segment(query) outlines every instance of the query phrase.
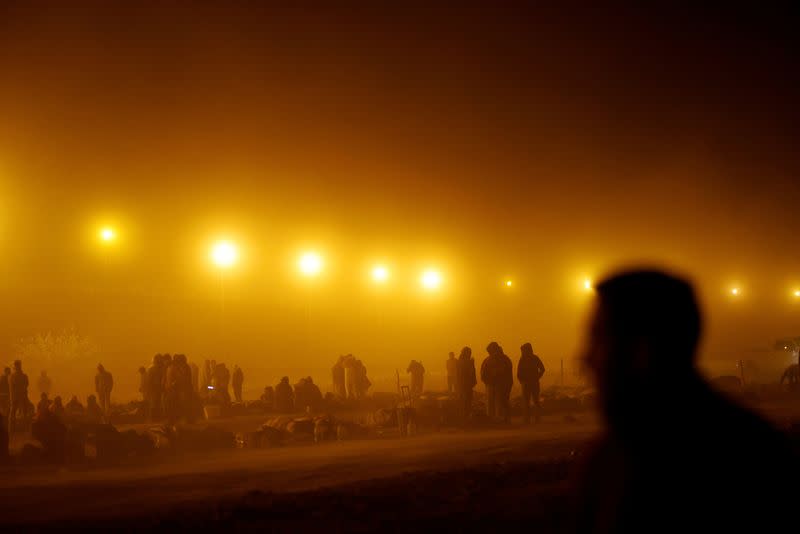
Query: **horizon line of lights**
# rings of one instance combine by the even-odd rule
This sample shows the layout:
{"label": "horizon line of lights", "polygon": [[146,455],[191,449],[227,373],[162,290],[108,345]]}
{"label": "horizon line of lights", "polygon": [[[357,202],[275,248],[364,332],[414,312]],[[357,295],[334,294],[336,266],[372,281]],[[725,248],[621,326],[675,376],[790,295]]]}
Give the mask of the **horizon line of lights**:
{"label": "horizon line of lights", "polygon": [[[212,264],[221,269],[231,269],[239,260],[239,246],[231,240],[220,240],[211,245],[209,254]],[[298,260],[297,265],[301,274],[309,278],[319,276],[324,269],[325,263],[322,255],[314,251],[308,251],[301,254]],[[427,268],[420,274],[419,283],[425,289],[431,291],[437,290],[443,285],[443,276],[440,270],[433,268]],[[392,276],[390,268],[381,262],[373,266],[370,272],[370,277],[375,284],[386,284]],[[110,245],[117,241],[118,237],[117,230],[111,226],[102,226],[96,234],[103,245]],[[586,277],[581,280],[579,287],[586,293],[594,293],[594,284],[591,278]],[[726,292],[730,298],[737,299],[743,296],[743,291],[740,285],[732,285]],[[501,285],[507,289],[515,288],[516,282],[509,278],[504,278]],[[800,286],[790,290],[790,295],[800,301]]]}

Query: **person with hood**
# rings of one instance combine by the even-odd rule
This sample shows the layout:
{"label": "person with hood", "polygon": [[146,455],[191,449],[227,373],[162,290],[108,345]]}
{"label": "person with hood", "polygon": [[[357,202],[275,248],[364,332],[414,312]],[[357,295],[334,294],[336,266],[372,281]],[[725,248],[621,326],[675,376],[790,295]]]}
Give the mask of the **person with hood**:
{"label": "person with hood", "polygon": [[6,416],[9,412],[10,408],[10,378],[11,370],[9,367],[5,367],[1,376],[0,374],[0,415]]}
{"label": "person with hood", "polygon": [[277,411],[281,413],[290,413],[294,411],[294,394],[288,377],[283,377],[275,388],[275,403]]}
{"label": "person with hood", "polygon": [[411,381],[410,384],[410,395],[412,399],[416,399],[420,397],[423,391],[423,387],[425,370],[421,362],[412,359],[407,369],[407,373],[410,374]]}
{"label": "person with hood", "polygon": [[270,410],[275,409],[275,389],[271,386],[265,386],[265,387],[260,399],[263,403],[266,410]]}
{"label": "person with hood", "polygon": [[232,377],[232,384],[234,395],[236,402],[241,403],[242,401],[242,391],[244,378],[242,369],[237,365],[235,365]]}
{"label": "person with hood", "polygon": [[22,362],[16,359],[13,364],[13,370],[9,376],[10,407],[8,419],[9,435],[14,431],[15,424],[18,413],[24,418],[28,410],[30,402],[28,395],[29,382],[28,377],[22,370]]}
{"label": "person with hood", "polygon": [[333,392],[336,397],[343,400],[347,396],[345,384],[345,377],[344,356],[339,356],[338,360],[332,368]]}
{"label": "person with hood", "polygon": [[517,377],[522,387],[522,395],[524,419],[525,423],[529,423],[531,419],[531,402],[535,408],[535,421],[538,422],[540,418],[540,380],[545,372],[545,367],[541,360],[533,351],[531,343],[526,343],[521,346],[521,354],[517,368]]}
{"label": "person with hood", "polygon": [[505,422],[510,422],[510,411],[509,400],[511,389],[513,385],[513,365],[509,357],[505,355],[501,346],[493,341],[487,347],[488,356],[483,362],[481,368],[481,381],[485,384],[486,390],[488,415],[493,418],[499,417]]}
{"label": "person with hood", "polygon": [[457,369],[458,365],[454,352],[449,352],[449,356],[446,362],[446,373],[447,385],[448,393],[452,394],[456,392]]}
{"label": "person with hood", "polygon": [[113,378],[110,372],[106,371],[102,364],[98,364],[97,369],[97,373],[95,379],[95,388],[96,392],[99,397],[99,402],[102,412],[107,415],[110,411],[111,406],[110,399],[111,392],[113,388]]}
{"label": "person with hood", "polygon": [[460,404],[462,413],[465,420],[471,417],[472,411],[473,389],[477,383],[476,375],[475,364],[470,347],[464,346],[457,361],[456,376],[456,391]]}
{"label": "person with hood", "polygon": [[52,381],[48,376],[46,371],[42,371],[37,381],[37,386],[40,393],[50,394],[52,387]]}
{"label": "person with hood", "polygon": [[313,379],[309,376],[299,381],[295,388],[295,408],[297,411],[312,412],[317,411],[321,408],[323,399],[321,392],[318,387],[314,384]]}
{"label": "person with hood", "polygon": [[151,365],[148,367],[146,379],[147,387],[145,396],[146,400],[147,420],[150,422],[162,415],[163,396],[164,366],[164,358],[162,354],[157,354],[153,356]]}

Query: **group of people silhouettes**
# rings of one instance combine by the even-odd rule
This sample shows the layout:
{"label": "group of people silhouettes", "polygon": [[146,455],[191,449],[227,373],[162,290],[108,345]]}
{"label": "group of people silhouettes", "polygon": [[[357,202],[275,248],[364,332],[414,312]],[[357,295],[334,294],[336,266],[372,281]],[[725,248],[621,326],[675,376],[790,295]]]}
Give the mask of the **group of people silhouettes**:
{"label": "group of people silhouettes", "polygon": [[[487,356],[481,364],[479,377],[485,386],[487,415],[491,418],[509,422],[511,413],[510,397],[514,382],[513,363],[498,343],[493,341],[487,347]],[[531,343],[525,343],[521,348],[521,354],[517,367],[517,378],[522,388],[523,413],[525,422],[530,422],[533,416],[538,422],[540,415],[540,381],[545,372],[545,367],[541,359],[534,353]],[[477,384],[476,370],[471,347],[463,347],[458,358],[451,352],[446,363],[448,391],[459,399],[460,409],[465,418],[472,416],[473,389]],[[423,369],[421,363],[412,360],[408,370],[411,375],[411,388],[412,398],[421,394]]]}

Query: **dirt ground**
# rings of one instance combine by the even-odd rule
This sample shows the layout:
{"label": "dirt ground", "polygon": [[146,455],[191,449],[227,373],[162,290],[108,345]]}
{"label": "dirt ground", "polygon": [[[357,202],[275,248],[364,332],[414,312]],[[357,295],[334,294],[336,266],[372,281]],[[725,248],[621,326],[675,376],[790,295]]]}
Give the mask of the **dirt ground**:
{"label": "dirt ground", "polygon": [[[269,449],[223,451],[177,457],[151,465],[109,469],[42,471],[12,474],[0,480],[0,521],[7,527],[51,527],[84,526],[110,527],[207,526],[217,521],[241,527],[261,525],[264,521],[301,522],[308,526],[355,521],[348,529],[382,519],[437,517],[458,502],[462,512],[470,512],[470,501],[478,499],[481,478],[530,472],[537,464],[543,478],[554,484],[565,478],[570,454],[596,431],[595,421],[587,415],[575,422],[547,421],[530,427],[520,423],[504,428],[439,432],[407,438],[383,438]],[[498,488],[497,481],[485,487]],[[443,496],[451,503],[439,502]]]}
{"label": "dirt ground", "polygon": [[[434,432],[407,438],[385,436],[372,439],[291,446],[271,449],[237,449],[172,457],[134,466],[112,468],[12,470],[0,478],[0,531],[90,528],[122,530],[185,529],[199,530],[225,528],[240,530],[344,531],[403,530],[409,519],[450,531],[473,531],[476,526],[526,521],[540,532],[559,532],[570,519],[569,476],[582,449],[600,429],[595,417],[586,413],[571,421],[553,415],[534,426],[515,421],[511,426]],[[800,405],[760,405],[759,410],[779,424],[800,418]],[[218,422],[229,430],[253,428],[256,422],[247,417]]]}

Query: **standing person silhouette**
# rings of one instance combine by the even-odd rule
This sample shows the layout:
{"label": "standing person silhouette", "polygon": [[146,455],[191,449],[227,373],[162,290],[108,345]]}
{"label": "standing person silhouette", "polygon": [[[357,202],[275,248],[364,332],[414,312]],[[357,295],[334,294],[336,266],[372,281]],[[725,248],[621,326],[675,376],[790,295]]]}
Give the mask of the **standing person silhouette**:
{"label": "standing person silhouette", "polygon": [[584,359],[597,384],[599,409],[606,423],[606,433],[585,461],[577,514],[577,532],[673,532],[690,529],[694,532],[723,532],[734,531],[775,532],[789,517],[796,500],[796,491],[787,491],[797,480],[797,460],[787,440],[765,421],[714,392],[695,370],[696,349],[701,333],[701,316],[692,287],[685,281],[657,271],[629,271],[610,277],[596,286],[597,302],[591,319]]}

